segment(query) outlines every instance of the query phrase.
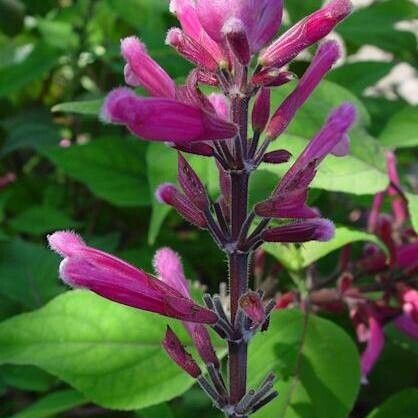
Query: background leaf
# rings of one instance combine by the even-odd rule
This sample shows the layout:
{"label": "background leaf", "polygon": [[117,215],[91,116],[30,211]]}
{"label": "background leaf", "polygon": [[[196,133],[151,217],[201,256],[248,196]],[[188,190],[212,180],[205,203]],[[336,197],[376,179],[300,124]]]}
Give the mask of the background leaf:
{"label": "background leaf", "polygon": [[370,413],[367,418],[415,418],[418,407],[418,389],[414,389],[410,388],[412,389],[407,389],[394,395]]}
{"label": "background leaf", "polygon": [[331,322],[311,315],[306,323],[301,311],[284,310],[273,315],[271,326],[268,333],[258,336],[251,345],[249,360],[250,386],[256,386],[272,369],[278,376],[276,387],[280,395],[274,402],[253,416],[257,418],[310,418],[314,417],[331,418],[346,418],[354,403],[360,386],[359,361],[357,351],[353,343],[343,330]]}

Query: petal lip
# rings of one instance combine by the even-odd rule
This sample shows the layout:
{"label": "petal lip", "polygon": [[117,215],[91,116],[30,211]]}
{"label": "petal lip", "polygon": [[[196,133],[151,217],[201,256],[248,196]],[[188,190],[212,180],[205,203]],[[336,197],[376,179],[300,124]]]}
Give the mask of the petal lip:
{"label": "petal lip", "polygon": [[70,256],[78,252],[81,248],[86,247],[86,245],[82,238],[77,234],[71,231],[61,231],[48,235],[47,238],[48,242],[51,249],[60,255],[64,257]]}

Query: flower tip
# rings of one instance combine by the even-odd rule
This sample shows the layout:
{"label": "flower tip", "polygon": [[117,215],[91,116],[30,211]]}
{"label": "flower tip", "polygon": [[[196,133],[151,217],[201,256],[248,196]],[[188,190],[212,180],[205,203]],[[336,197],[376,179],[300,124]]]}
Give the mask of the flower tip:
{"label": "flower tip", "polygon": [[169,46],[175,47],[183,43],[183,34],[182,30],[176,27],[169,29],[166,36],[165,44]]}
{"label": "flower tip", "polygon": [[108,123],[117,123],[122,121],[119,114],[124,114],[125,116],[124,121],[126,121],[126,115],[129,115],[129,112],[126,112],[125,109],[121,109],[120,106],[123,100],[131,98],[132,99],[136,98],[135,93],[130,89],[126,87],[121,87],[114,90],[108,94],[105,100],[100,113],[100,118],[103,122]]}
{"label": "flower tip", "polygon": [[338,21],[343,19],[349,15],[353,10],[354,6],[351,0],[335,0],[329,4],[330,10],[333,17],[338,20]]}
{"label": "flower tip", "polygon": [[329,241],[333,239],[335,235],[335,225],[330,220],[326,219],[319,219],[317,224],[317,228],[315,232],[316,238],[315,236],[315,240],[323,242],[325,242]]}
{"label": "flower tip", "polygon": [[121,52],[123,57],[127,60],[128,60],[132,57],[134,53],[138,52],[142,52],[140,53],[146,52],[146,48],[144,44],[135,36],[128,36],[130,37],[123,38],[121,41]]}
{"label": "flower tip", "polygon": [[77,252],[81,248],[86,246],[86,245],[82,238],[77,234],[71,231],[58,231],[54,233],[47,236],[48,243],[51,249],[60,255],[64,257],[70,256]]}
{"label": "flower tip", "polygon": [[241,19],[239,19],[235,17],[230,17],[225,23],[222,28],[222,33],[226,36],[227,34],[234,33],[238,33],[245,32],[245,28],[244,24]]}
{"label": "flower tip", "polygon": [[156,251],[153,259],[153,263],[154,269],[157,274],[159,278],[166,282],[170,282],[177,278],[184,278],[184,274],[182,265],[180,257],[175,251],[168,247],[164,247]]}
{"label": "flower tip", "polygon": [[169,204],[171,194],[177,188],[171,183],[164,183],[160,185],[159,185],[155,192],[155,197],[158,202],[164,204]]}

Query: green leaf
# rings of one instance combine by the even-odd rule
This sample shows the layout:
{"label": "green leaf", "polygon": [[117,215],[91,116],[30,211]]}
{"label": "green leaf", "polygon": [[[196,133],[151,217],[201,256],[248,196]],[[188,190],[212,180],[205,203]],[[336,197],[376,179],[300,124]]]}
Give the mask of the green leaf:
{"label": "green leaf", "polygon": [[383,251],[387,253],[387,248],[375,235],[356,230],[349,229],[345,227],[338,227],[336,230],[335,236],[330,242],[309,242],[303,245],[300,250],[303,261],[303,267],[306,267],[332,252],[341,248],[348,244],[361,241],[364,242],[370,242],[380,247]]}
{"label": "green leaf", "polygon": [[360,384],[359,357],[355,345],[342,329],[330,321],[310,315],[306,321],[301,311],[285,310],[273,315],[271,324],[268,332],[257,337],[250,347],[249,366],[250,386],[255,387],[269,372],[274,371],[278,377],[276,385],[279,395],[276,400],[254,415],[255,418],[310,418],[314,417],[329,418],[346,418],[351,410],[359,390]]}
{"label": "green leaf", "polygon": [[10,242],[0,243],[0,293],[8,298],[21,304],[21,306],[27,309],[33,309],[39,307],[64,290],[57,278],[57,256],[43,246],[23,241],[18,238]]}
{"label": "green leaf", "polygon": [[145,155],[147,144],[134,138],[116,137],[105,137],[96,139],[84,145],[77,145],[64,149],[58,147],[42,149],[42,153],[69,176],[83,183],[97,196],[117,206],[130,207],[150,205],[149,190],[146,177]]}
{"label": "green leaf", "polygon": [[87,401],[79,392],[72,390],[63,390],[58,392],[52,393],[39,400],[21,412],[14,415],[9,418],[46,418],[56,416],[56,414],[64,412],[87,403]]}
{"label": "green leaf", "polygon": [[388,399],[381,405],[373,410],[367,417],[368,418],[415,418],[418,410],[418,389],[414,388],[410,388],[400,392],[394,395]]}
{"label": "green leaf", "polygon": [[64,213],[54,208],[45,206],[34,206],[19,214],[10,221],[10,224],[14,230],[22,233],[26,233],[37,236],[60,229],[77,228],[80,224],[74,221]]}
{"label": "green leaf", "polygon": [[1,31],[8,35],[15,35],[19,33],[23,26],[24,17],[25,13],[25,8],[23,4],[18,0],[0,0],[0,31]]}
{"label": "green leaf", "polygon": [[289,13],[292,19],[292,22],[295,23],[310,14],[314,11],[322,7],[322,0],[304,0],[303,2],[289,1],[286,4],[286,9]]}
{"label": "green leaf", "polygon": [[146,408],[169,400],[183,393],[192,386],[194,380],[189,377],[168,358],[161,346],[167,323],[175,329],[176,333],[187,341],[187,345],[191,344],[180,324],[162,317],[140,311],[113,303],[86,291],[75,291],[59,296],[40,310],[12,318],[0,324],[0,363],[35,365],[58,377],[83,393],[94,402],[104,407],[125,410]]}
{"label": "green leaf", "polygon": [[44,78],[52,69],[57,63],[59,55],[56,49],[47,45],[42,43],[38,43],[30,54],[23,61],[11,66],[0,69],[0,97],[7,96],[20,90],[35,81]]}
{"label": "green leaf", "polygon": [[380,62],[370,61],[368,62],[362,62],[348,63],[335,69],[328,75],[327,79],[340,85],[346,88],[359,96],[361,95],[367,87],[372,86],[385,76],[394,68],[395,64],[391,62]]}
{"label": "green leaf", "polygon": [[418,10],[416,6],[408,0],[386,0],[375,2],[370,6],[356,11],[341,24],[337,28],[351,49],[357,49],[363,45],[370,44],[391,52],[402,59],[413,60],[416,55],[416,36],[410,32],[399,31],[394,28],[395,24],[400,21],[415,18]]}
{"label": "green leaf", "polygon": [[56,383],[56,378],[38,368],[31,366],[25,366],[5,365],[0,367],[0,375],[3,381],[9,386],[25,391],[29,391],[44,392],[50,389],[53,384]]}
{"label": "green leaf", "polygon": [[142,418],[175,418],[172,412],[170,407],[166,404],[160,404],[140,411],[138,412],[138,416]]}
{"label": "green leaf", "polygon": [[392,116],[380,136],[380,140],[384,145],[393,149],[412,147],[418,146],[418,106],[411,106],[403,109],[399,112]]}
{"label": "green leaf", "polygon": [[[378,143],[366,133],[365,128],[370,122],[370,118],[363,104],[351,93],[342,87],[325,80],[317,89],[308,101],[299,111],[287,131],[280,139],[272,143],[270,150],[281,148],[288,149],[296,158],[310,140],[321,128],[325,122],[331,110],[345,102],[350,102],[356,105],[358,112],[358,119],[356,127],[350,132],[351,144],[350,156],[342,158],[330,156],[323,162],[313,183],[313,187],[333,191],[338,191],[360,195],[365,194],[373,194],[386,188],[388,183],[384,159],[384,154]],[[288,86],[274,92],[272,98],[272,109],[276,109],[293,87]],[[286,164],[277,165],[265,164],[261,167],[275,173],[280,177],[286,172],[294,160]]]}
{"label": "green leaf", "polygon": [[84,115],[97,117],[103,104],[103,99],[98,99],[96,100],[82,101],[62,103],[56,105],[52,108],[52,112],[59,112],[79,114]]}
{"label": "green leaf", "polygon": [[409,214],[410,212],[412,225],[416,232],[418,233],[418,195],[407,193],[406,196],[408,200]]}
{"label": "green leaf", "polygon": [[387,254],[387,249],[383,243],[374,235],[344,227],[337,227],[335,236],[330,242],[315,242],[317,241],[308,242],[299,247],[294,245],[268,244],[264,246],[265,250],[272,255],[284,265],[287,269],[295,271],[301,270],[305,268],[329,254],[351,243],[362,241],[367,242],[371,242],[380,247]]}

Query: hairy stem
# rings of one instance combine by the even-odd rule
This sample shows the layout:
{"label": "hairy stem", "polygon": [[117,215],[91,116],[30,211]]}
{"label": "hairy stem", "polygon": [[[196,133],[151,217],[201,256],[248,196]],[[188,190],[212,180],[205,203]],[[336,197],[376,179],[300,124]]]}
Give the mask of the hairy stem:
{"label": "hairy stem", "polygon": [[[244,161],[241,160],[237,171],[230,171],[231,181],[231,232],[232,240],[235,244],[235,248],[228,254],[231,316],[232,323],[234,323],[239,307],[239,301],[242,295],[247,292],[248,286],[248,267],[249,253],[240,251],[239,244],[242,227],[246,220],[248,215],[248,194],[249,174],[244,169]],[[236,405],[246,393],[247,381],[247,343],[244,341],[229,343],[229,372],[230,400],[231,404]],[[233,111],[234,121],[238,124],[240,133],[239,137],[236,142],[236,150],[237,156],[245,158],[247,151],[246,147],[247,137],[248,109],[248,98],[237,97],[233,101]],[[229,418],[236,418],[236,414],[232,414]]]}

